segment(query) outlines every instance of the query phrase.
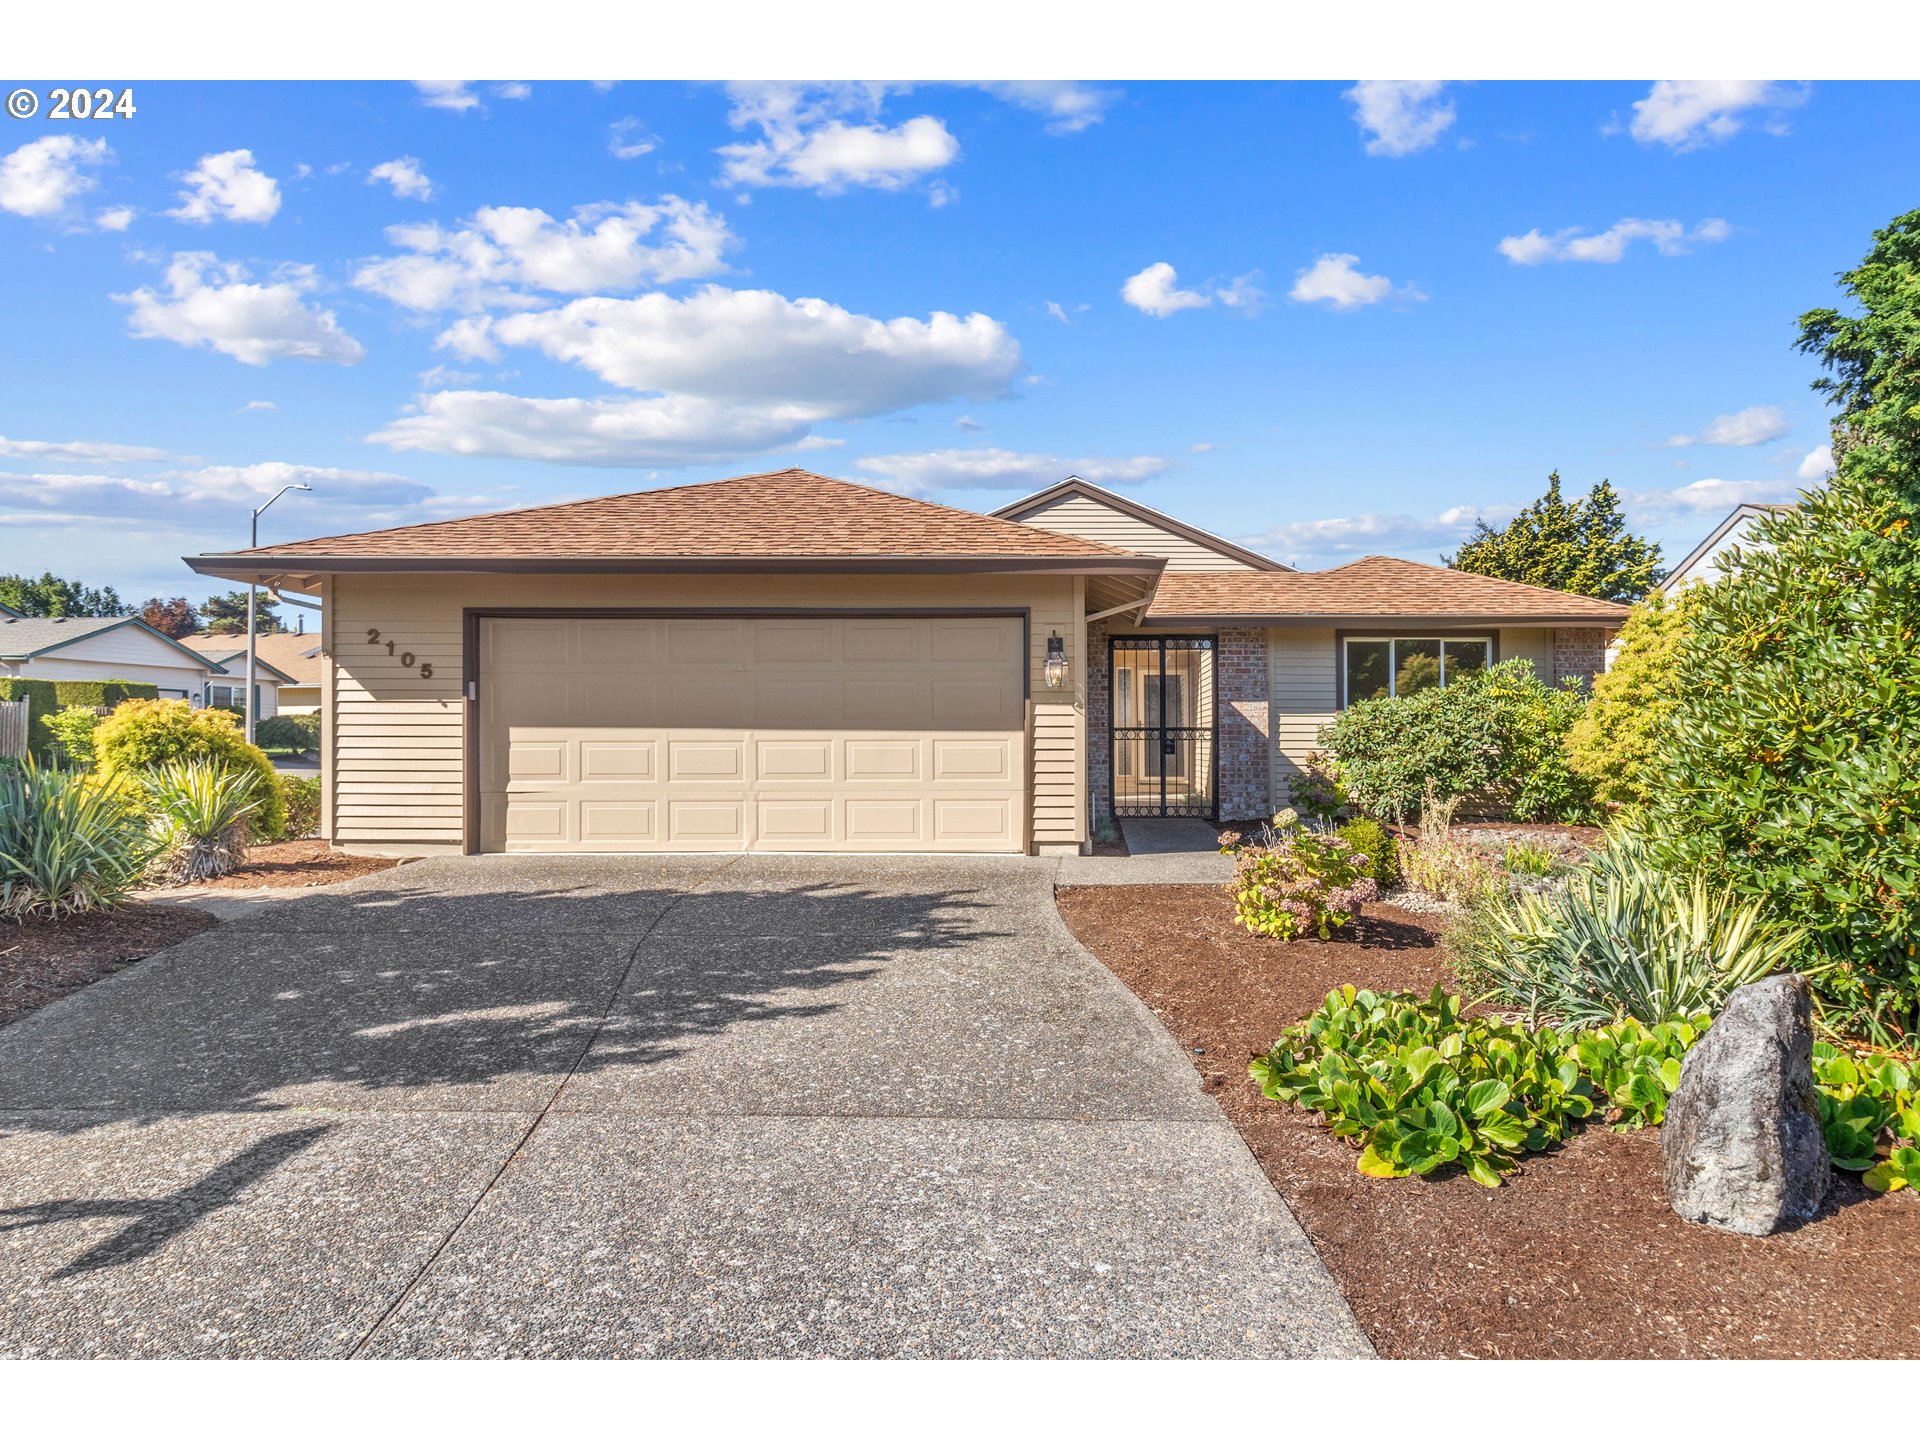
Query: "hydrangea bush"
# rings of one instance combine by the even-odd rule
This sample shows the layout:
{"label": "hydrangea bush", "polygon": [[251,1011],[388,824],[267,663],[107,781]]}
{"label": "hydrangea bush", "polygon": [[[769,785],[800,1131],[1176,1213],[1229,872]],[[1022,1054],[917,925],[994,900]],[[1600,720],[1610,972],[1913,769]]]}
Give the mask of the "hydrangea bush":
{"label": "hydrangea bush", "polygon": [[1377,858],[1360,851],[1339,834],[1316,834],[1289,824],[1268,832],[1263,842],[1238,847],[1235,875],[1230,887],[1236,898],[1235,923],[1257,935],[1289,941],[1310,934],[1324,940],[1359,915],[1362,905],[1377,899],[1380,891],[1374,877]]}

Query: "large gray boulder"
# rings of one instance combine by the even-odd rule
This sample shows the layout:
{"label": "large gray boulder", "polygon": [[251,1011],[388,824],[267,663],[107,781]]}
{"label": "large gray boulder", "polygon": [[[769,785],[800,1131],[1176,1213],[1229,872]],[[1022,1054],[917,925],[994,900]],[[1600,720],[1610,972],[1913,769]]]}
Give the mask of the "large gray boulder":
{"label": "large gray boulder", "polygon": [[1742,987],[1734,992],[1717,1020],[1684,1059],[1679,1084],[1668,1105],[1661,1135],[1666,1187],[1671,1206],[1681,1217],[1743,1234],[1762,1236],[1817,1214],[1831,1180],[1830,1163],[1816,1104],[1811,1064],[1811,1008],[1805,979],[1783,974]]}

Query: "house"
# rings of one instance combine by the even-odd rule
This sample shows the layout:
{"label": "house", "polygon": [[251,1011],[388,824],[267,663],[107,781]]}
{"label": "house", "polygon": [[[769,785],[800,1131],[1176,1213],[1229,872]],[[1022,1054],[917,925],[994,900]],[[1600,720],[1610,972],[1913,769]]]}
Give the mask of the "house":
{"label": "house", "polygon": [[1792,504],[1740,504],[1684,559],[1672,570],[1658,588],[1671,594],[1688,582],[1710,583],[1725,574],[1732,560],[1731,553],[1738,546],[1750,551],[1772,548],[1752,539],[1750,532],[1758,518],[1771,513],[1783,513],[1797,508]]}
{"label": "house", "polygon": [[[216,669],[195,704],[244,710],[247,647],[245,634],[196,634],[182,637],[181,642],[207,659]],[[289,647],[268,643],[297,639],[302,650],[318,647],[317,637],[272,635],[255,636],[255,689],[258,702],[257,719],[263,720],[285,711],[288,690],[299,691],[294,676],[274,663],[273,657]]]}
{"label": "house", "polygon": [[155,684],[160,698],[185,699],[201,704],[208,681],[219,666],[135,617],[28,617],[9,612],[0,615],[0,677],[65,681],[116,680]]}
{"label": "house", "polygon": [[197,572],[321,597],[324,832],[339,847],[393,852],[652,851],[1077,852],[1107,815],[1260,816],[1284,802],[1320,727],[1351,697],[1404,691],[1519,655],[1550,679],[1594,674],[1624,606],[1378,556],[1321,572],[1301,572],[1075,479],[986,517],[798,470],[188,558]]}

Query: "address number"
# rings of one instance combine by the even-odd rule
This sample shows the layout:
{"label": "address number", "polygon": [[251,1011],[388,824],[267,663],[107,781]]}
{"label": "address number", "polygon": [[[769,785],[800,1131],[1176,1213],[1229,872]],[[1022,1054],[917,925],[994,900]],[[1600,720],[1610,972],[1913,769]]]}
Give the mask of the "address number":
{"label": "address number", "polygon": [[382,640],[382,632],[376,628],[368,628],[367,633],[367,641],[370,645],[378,647],[383,645],[388,655],[396,657],[402,666],[410,669],[417,668],[421,678],[432,678],[434,671],[433,662],[417,662],[417,658],[413,652],[400,650],[396,642],[391,640]]}

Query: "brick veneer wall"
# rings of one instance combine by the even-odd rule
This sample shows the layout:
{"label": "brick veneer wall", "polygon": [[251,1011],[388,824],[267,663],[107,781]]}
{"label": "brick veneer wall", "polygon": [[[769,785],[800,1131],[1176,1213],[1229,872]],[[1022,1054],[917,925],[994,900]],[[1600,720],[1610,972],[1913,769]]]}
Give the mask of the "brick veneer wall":
{"label": "brick veneer wall", "polygon": [[1107,822],[1111,815],[1110,739],[1111,707],[1111,672],[1108,639],[1112,632],[1107,622],[1097,622],[1087,627],[1086,723],[1088,784],[1093,808],[1092,819],[1096,829]]}
{"label": "brick veneer wall", "polygon": [[1270,757],[1271,753],[1270,698],[1267,631],[1257,628],[1224,628],[1218,634],[1216,653],[1216,684],[1218,693],[1219,813],[1224,820],[1266,818],[1271,808]]}
{"label": "brick veneer wall", "polygon": [[1583,628],[1556,628],[1554,635],[1553,683],[1558,684],[1569,676],[1576,678],[1585,686],[1590,686],[1593,678],[1605,670],[1605,653],[1609,632],[1602,628]]}

